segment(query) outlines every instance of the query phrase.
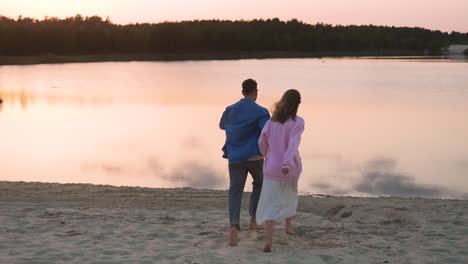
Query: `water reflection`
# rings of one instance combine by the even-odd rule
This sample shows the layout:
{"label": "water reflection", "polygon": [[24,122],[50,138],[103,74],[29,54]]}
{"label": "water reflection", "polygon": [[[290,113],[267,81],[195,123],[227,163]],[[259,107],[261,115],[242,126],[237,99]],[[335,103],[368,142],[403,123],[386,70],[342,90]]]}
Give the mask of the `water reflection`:
{"label": "water reflection", "polygon": [[417,183],[415,177],[405,174],[398,170],[396,160],[388,158],[376,158],[365,163],[358,179],[353,182],[349,188],[343,187],[328,183],[314,183],[310,186],[319,193],[331,195],[360,195],[383,196],[416,197],[454,199],[466,199],[468,192],[462,192],[448,188],[426,184]]}
{"label": "water reflection", "polygon": [[458,63],[456,62],[464,63],[468,62],[468,56],[462,55],[462,52],[458,52],[461,54],[457,54],[438,56],[388,56],[382,57],[376,56],[360,57],[357,59],[363,59],[386,60],[396,60],[401,61],[416,62],[414,61],[423,62],[442,62],[440,61],[451,63]]}
{"label": "water reflection", "polygon": [[382,159],[377,159],[369,161],[362,172],[362,178],[353,186],[356,191],[373,195],[387,195],[408,197],[409,196],[417,196],[424,197],[441,198],[447,191],[443,189],[421,184],[416,184],[414,177],[403,174],[397,171],[396,161],[393,159],[384,158]]}
{"label": "water reflection", "polygon": [[165,158],[162,162],[153,157],[148,159],[147,163],[139,168],[135,167],[124,167],[121,163],[101,162],[84,162],[81,166],[81,170],[83,173],[96,175],[100,174],[104,174],[110,177],[118,177],[132,175],[148,175],[157,181],[164,181],[171,184],[170,186],[216,189],[220,189],[225,188],[227,181],[222,170],[206,164],[201,163],[198,161],[182,161],[177,163],[173,166],[163,166],[163,162],[167,161]]}
{"label": "water reflection", "polygon": [[30,105],[39,102],[44,102],[50,105],[58,104],[73,105],[81,106],[87,104],[101,105],[108,104],[112,104],[112,97],[101,97],[93,96],[89,97],[76,95],[71,95],[51,93],[47,93],[41,92],[41,93],[30,91],[24,90],[14,91],[10,91],[0,90],[0,98],[3,98],[5,104],[14,104],[19,103],[24,111]]}
{"label": "water reflection", "polygon": [[86,162],[81,165],[81,170],[85,173],[95,171],[102,171],[107,174],[120,174],[125,172],[119,165],[115,164],[110,164],[91,162]]}
{"label": "water reflection", "polygon": [[176,182],[178,185],[187,186],[198,188],[217,189],[225,187],[226,183],[226,179],[221,172],[211,167],[206,165],[202,165],[197,161],[187,161],[174,168],[170,173],[163,176],[163,178],[171,182]]}
{"label": "water reflection", "polygon": [[62,94],[42,92],[36,92],[24,90],[16,91],[0,90],[0,98],[3,98],[5,104],[12,104],[19,103],[24,111],[29,105],[39,102],[44,102],[50,105],[61,104],[78,106],[89,105],[108,105],[116,103],[131,104],[143,104],[166,105],[183,105],[187,104],[206,105],[215,103],[218,104],[219,99],[212,95],[205,95],[198,93],[193,94],[189,93],[184,93],[182,97],[179,91],[168,91],[160,95],[135,96],[114,98],[111,96],[82,96],[74,94]]}
{"label": "water reflection", "polygon": [[224,189],[228,188],[227,160],[221,158],[220,149],[224,142],[224,133],[218,127],[219,118],[225,107],[240,99],[240,81],[253,76],[259,83],[259,103],[269,109],[287,88],[299,89],[304,97],[299,113],[307,121],[301,147],[304,169],[299,188],[303,192],[349,195],[425,195],[439,197],[453,195],[468,191],[468,143],[467,139],[468,91],[467,64],[438,62],[404,62],[400,60],[367,60],[307,59],[302,60],[259,60],[152,63],[99,63],[0,67],[0,95],[4,100],[0,121],[2,145],[0,152],[1,180],[70,182],[157,187],[191,187]]}

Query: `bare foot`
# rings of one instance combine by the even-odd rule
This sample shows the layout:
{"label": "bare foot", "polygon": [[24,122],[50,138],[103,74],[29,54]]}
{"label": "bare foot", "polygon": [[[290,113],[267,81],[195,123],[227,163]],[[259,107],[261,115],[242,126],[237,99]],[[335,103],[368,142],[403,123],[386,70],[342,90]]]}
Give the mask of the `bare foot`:
{"label": "bare foot", "polygon": [[263,229],[259,224],[258,226],[256,222],[256,218],[255,216],[251,216],[250,220],[249,229],[252,230],[259,230]]}
{"label": "bare foot", "polygon": [[267,243],[268,244],[265,244],[263,252],[267,253],[271,252],[271,249],[272,245]]}
{"label": "bare foot", "polygon": [[291,226],[290,228],[286,228],[286,234],[291,235],[297,235],[297,234],[292,228]]}
{"label": "bare foot", "polygon": [[264,228],[260,225],[255,224],[257,223],[250,223],[249,228],[251,230],[261,230]]}
{"label": "bare foot", "polygon": [[228,243],[229,246],[233,247],[238,245],[237,236],[238,231],[236,227],[231,227],[229,234],[229,238]]}
{"label": "bare foot", "polygon": [[293,230],[292,225],[292,217],[288,217],[286,220],[285,228],[286,234],[291,235],[297,235],[297,233]]}

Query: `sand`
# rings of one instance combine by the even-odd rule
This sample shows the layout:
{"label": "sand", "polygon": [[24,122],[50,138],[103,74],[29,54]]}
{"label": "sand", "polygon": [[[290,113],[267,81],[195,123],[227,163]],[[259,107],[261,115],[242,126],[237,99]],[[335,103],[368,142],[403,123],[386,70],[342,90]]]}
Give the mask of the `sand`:
{"label": "sand", "polygon": [[246,227],[248,221],[247,206],[249,194],[245,194],[241,216],[242,230],[239,235],[239,247],[227,247],[227,192],[189,188],[161,189],[80,184],[27,183],[23,182],[0,182],[0,263],[211,263],[448,263],[468,263],[468,200],[444,200],[388,197],[382,198],[367,198],[312,196],[301,196],[297,215],[294,223],[297,236],[286,235],[282,225],[278,225],[273,241],[273,253],[262,253],[264,231],[249,231]]}

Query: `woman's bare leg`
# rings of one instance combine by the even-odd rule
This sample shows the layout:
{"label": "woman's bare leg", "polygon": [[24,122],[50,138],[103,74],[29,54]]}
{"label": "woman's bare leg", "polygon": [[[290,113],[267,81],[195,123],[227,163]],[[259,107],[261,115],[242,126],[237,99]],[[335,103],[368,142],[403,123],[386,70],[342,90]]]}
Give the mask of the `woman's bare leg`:
{"label": "woman's bare leg", "polygon": [[267,220],[266,223],[266,236],[265,241],[264,252],[271,252],[272,243],[272,239],[274,228],[274,224],[276,223],[272,220]]}
{"label": "woman's bare leg", "polygon": [[293,230],[292,225],[292,217],[288,217],[290,218],[286,218],[285,230],[287,234],[292,235],[297,235],[297,233]]}

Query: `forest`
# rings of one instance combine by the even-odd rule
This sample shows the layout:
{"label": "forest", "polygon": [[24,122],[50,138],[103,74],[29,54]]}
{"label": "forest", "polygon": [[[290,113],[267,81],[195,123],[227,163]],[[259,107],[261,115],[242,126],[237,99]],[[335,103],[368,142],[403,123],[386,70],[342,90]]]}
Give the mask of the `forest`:
{"label": "forest", "polygon": [[142,23],[122,25],[111,22],[109,18],[104,19],[98,16],[88,16],[77,15],[63,19],[48,17],[40,20],[21,16],[16,19],[0,16],[0,56],[32,56],[48,54],[59,55],[120,54],[186,54],[280,52],[284,54],[299,54],[303,53],[320,54],[357,54],[361,53],[378,54],[406,52],[417,54],[440,54],[442,49],[452,43],[468,43],[468,33],[452,32],[451,33],[414,27],[397,27],[366,25],[350,25],[308,24],[295,19],[284,21],[277,19],[259,19],[246,21],[212,20],[202,20],[154,23]]}

